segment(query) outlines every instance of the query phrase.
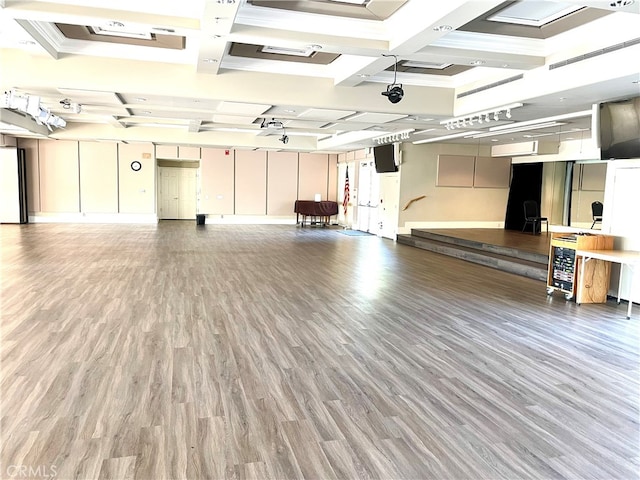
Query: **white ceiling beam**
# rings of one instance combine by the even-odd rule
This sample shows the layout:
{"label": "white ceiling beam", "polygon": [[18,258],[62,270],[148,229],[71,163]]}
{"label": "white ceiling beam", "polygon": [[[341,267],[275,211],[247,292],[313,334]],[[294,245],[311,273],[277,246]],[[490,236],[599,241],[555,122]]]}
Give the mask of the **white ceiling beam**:
{"label": "white ceiling beam", "polygon": [[40,22],[32,22],[27,20],[15,19],[16,23],[22,27],[38,45],[40,45],[52,58],[57,59],[59,58],[59,53],[56,36],[53,28],[49,27],[49,24],[45,24]]}

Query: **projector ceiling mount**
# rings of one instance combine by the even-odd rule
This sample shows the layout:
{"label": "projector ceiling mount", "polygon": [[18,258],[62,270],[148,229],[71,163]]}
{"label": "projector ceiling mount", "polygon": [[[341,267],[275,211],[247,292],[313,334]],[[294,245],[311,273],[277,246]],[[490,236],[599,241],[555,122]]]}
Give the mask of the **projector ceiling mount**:
{"label": "projector ceiling mount", "polygon": [[397,65],[398,59],[396,55],[388,55],[384,54],[381,56],[388,57],[394,57],[394,78],[393,83],[387,86],[387,90],[381,93],[381,95],[386,96],[391,103],[397,103],[403,98],[404,92],[402,88],[402,84],[396,84],[397,76]]}
{"label": "projector ceiling mount", "polygon": [[282,121],[279,121],[273,118],[269,121],[265,118],[264,118],[259,128],[271,128],[282,129],[283,134],[279,139],[283,144],[287,144],[289,142],[289,138],[286,134],[286,130]]}

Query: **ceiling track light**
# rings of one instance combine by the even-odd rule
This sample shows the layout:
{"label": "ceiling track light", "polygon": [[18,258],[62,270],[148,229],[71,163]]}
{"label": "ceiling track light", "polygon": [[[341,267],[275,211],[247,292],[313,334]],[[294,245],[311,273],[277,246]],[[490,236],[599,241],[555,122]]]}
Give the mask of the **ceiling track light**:
{"label": "ceiling track light", "polygon": [[509,105],[501,106],[496,108],[475,113],[467,116],[448,119],[441,121],[440,124],[445,126],[448,130],[462,127],[473,126],[476,122],[480,124],[500,121],[503,114],[508,119],[512,119],[512,109],[522,107],[523,103],[514,103]]}
{"label": "ceiling track light", "polygon": [[393,83],[387,86],[387,90],[385,92],[381,92],[381,95],[386,96],[391,103],[395,104],[401,101],[404,95],[402,84],[397,84],[397,69],[398,57],[395,55],[389,55],[383,54],[382,57],[394,57],[395,62],[394,65],[394,78]]}

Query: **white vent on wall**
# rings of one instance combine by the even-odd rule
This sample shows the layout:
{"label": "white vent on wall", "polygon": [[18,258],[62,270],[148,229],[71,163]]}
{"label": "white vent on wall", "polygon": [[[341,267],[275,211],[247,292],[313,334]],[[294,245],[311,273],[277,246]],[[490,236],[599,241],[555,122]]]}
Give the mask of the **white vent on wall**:
{"label": "white vent on wall", "polygon": [[528,141],[530,142],[515,143],[511,144],[497,145],[491,147],[491,157],[509,157],[513,156],[536,155],[538,152],[538,141]]}

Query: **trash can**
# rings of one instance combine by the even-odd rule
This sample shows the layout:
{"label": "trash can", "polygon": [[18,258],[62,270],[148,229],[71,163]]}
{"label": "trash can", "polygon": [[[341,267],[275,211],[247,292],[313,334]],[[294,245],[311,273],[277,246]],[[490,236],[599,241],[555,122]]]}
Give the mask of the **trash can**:
{"label": "trash can", "polygon": [[205,225],[205,215],[203,214],[196,214],[196,224],[199,225]]}

